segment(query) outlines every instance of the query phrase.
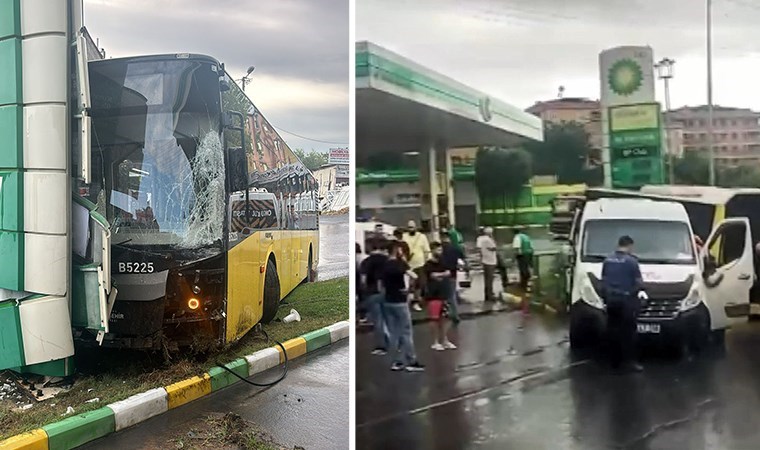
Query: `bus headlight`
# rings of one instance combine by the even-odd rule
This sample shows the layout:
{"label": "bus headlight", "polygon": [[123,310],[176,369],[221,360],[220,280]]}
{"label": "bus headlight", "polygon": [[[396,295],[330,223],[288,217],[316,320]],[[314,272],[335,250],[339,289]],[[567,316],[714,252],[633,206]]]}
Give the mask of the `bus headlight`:
{"label": "bus headlight", "polygon": [[581,299],[591,306],[599,309],[603,309],[604,304],[601,298],[596,291],[591,282],[588,278],[585,278],[581,292]]}
{"label": "bus headlight", "polygon": [[699,286],[695,283],[690,290],[688,295],[681,303],[680,310],[685,311],[693,308],[697,306],[701,303],[702,298],[700,294]]}

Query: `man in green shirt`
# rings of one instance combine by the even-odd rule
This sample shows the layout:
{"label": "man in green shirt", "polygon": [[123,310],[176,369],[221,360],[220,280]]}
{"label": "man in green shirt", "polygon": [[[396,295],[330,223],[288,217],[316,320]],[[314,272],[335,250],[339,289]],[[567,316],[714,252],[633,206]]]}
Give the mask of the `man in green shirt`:
{"label": "man in green shirt", "polygon": [[449,237],[451,244],[464,253],[463,242],[463,238],[461,233],[457,230],[452,223],[448,228],[447,233]]}
{"label": "man in green shirt", "polygon": [[520,286],[523,292],[527,291],[528,284],[531,277],[532,265],[534,253],[532,240],[530,238],[521,228],[514,228],[513,231],[514,234],[513,245],[520,274]]}

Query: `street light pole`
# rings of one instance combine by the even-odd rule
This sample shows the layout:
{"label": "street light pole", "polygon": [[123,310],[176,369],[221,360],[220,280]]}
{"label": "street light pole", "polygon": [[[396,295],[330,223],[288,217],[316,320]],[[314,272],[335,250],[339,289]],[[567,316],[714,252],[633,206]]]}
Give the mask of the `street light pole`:
{"label": "street light pole", "polygon": [[712,79],[712,0],[706,0],[706,15],[707,37],[707,90],[708,112],[708,126],[707,130],[708,146],[709,170],[709,185],[713,187],[716,183],[714,146],[713,125],[713,102]]}
{"label": "street light pole", "polygon": [[[664,80],[666,119],[667,119],[667,114],[671,109],[669,85],[670,78],[673,78],[673,66],[675,61],[669,58],[664,58],[654,66],[658,72],[658,78]],[[666,141],[669,165],[669,177],[668,179],[671,185],[674,184],[674,157],[667,120],[665,120],[665,125]]]}
{"label": "street light pole", "polygon": [[250,81],[250,74],[255,70],[255,66],[249,66],[249,67],[245,76],[244,77],[243,76],[241,81],[242,87],[242,91],[245,92],[246,83]]}

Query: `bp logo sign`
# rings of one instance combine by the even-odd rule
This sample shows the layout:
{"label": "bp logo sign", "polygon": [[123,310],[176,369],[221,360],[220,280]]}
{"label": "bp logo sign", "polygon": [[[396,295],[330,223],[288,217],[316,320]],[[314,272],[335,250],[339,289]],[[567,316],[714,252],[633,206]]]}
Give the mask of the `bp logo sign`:
{"label": "bp logo sign", "polygon": [[626,58],[616,61],[609,70],[608,77],[608,82],[612,91],[618,95],[623,96],[628,96],[634,93],[642,86],[643,74],[641,67],[635,60]]}

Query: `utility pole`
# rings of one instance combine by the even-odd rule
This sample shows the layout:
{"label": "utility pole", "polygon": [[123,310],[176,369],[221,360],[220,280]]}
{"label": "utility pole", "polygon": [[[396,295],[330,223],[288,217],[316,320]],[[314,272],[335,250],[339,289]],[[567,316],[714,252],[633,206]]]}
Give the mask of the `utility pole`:
{"label": "utility pole", "polygon": [[665,116],[666,120],[664,129],[666,134],[666,143],[668,155],[669,167],[669,183],[674,185],[674,157],[669,130],[668,131],[667,114],[671,109],[669,83],[670,79],[673,78],[673,66],[675,61],[669,58],[665,58],[654,65],[658,72],[658,78],[664,80],[665,98]]}
{"label": "utility pole", "polygon": [[250,74],[255,70],[255,66],[249,66],[249,67],[245,76],[241,78],[242,89],[245,94],[245,89],[246,85],[250,80]]}
{"label": "utility pole", "polygon": [[707,37],[707,83],[708,117],[708,126],[707,130],[708,146],[709,170],[709,186],[715,186],[716,182],[714,145],[713,126],[713,103],[712,80],[712,0],[706,0],[706,15]]}

